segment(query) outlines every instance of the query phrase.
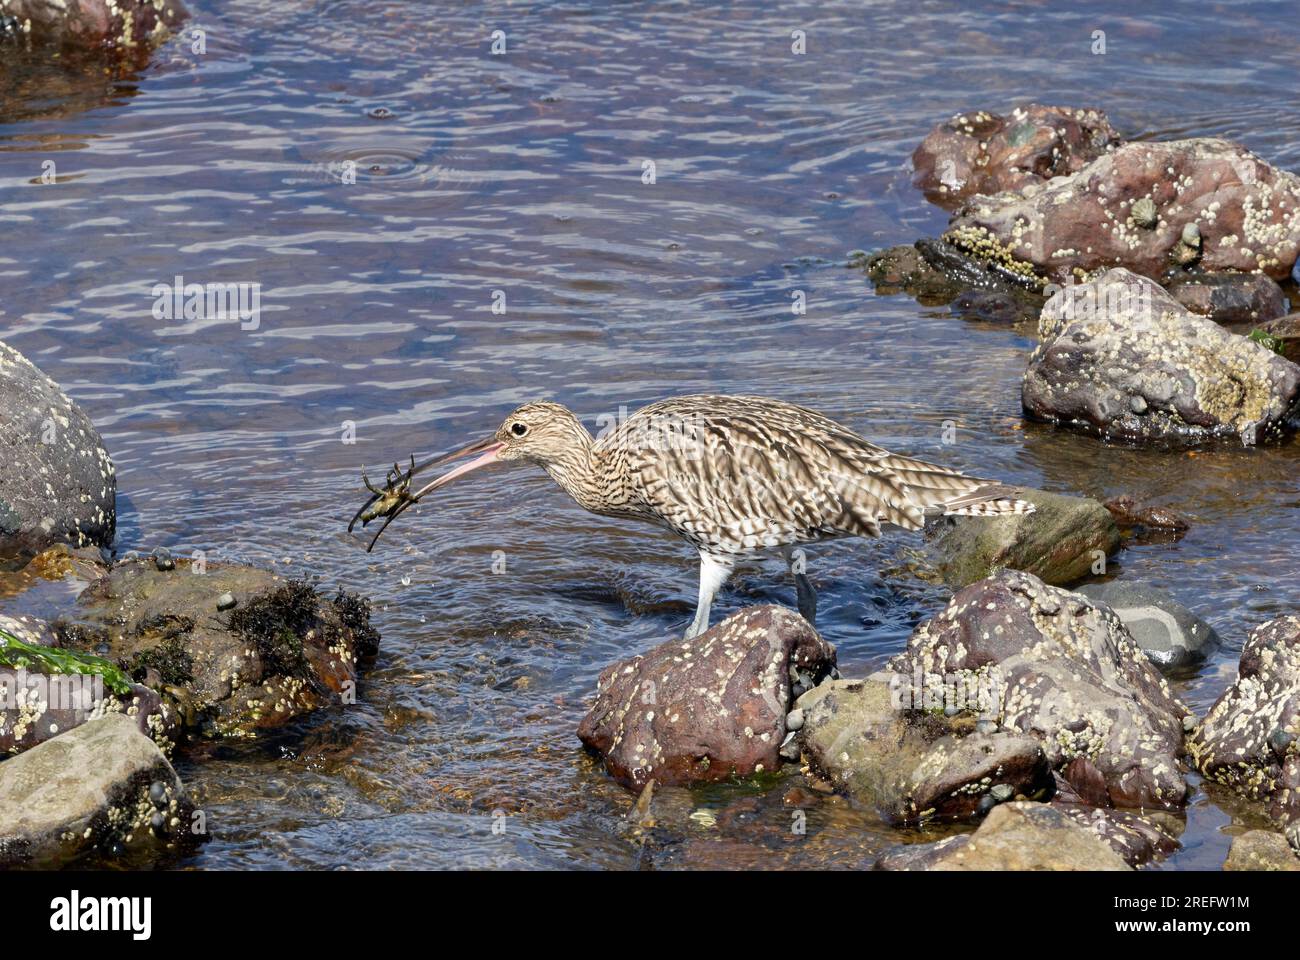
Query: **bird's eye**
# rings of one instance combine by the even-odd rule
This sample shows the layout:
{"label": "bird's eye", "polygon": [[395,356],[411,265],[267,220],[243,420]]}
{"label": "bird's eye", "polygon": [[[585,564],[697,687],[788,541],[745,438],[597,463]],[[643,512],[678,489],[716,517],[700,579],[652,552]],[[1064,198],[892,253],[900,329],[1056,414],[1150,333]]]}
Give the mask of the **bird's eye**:
{"label": "bird's eye", "polygon": [[514,435],[522,437],[528,432],[528,426],[521,422],[516,422],[511,426],[511,430]]}

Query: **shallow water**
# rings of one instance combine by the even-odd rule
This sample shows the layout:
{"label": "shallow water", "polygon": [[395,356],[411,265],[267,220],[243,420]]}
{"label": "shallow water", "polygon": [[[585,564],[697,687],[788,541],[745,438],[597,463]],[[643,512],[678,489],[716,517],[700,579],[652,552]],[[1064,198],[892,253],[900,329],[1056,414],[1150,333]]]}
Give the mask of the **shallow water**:
{"label": "shallow water", "polygon": [[[1119,574],[1164,588],[1214,623],[1227,645],[1182,692],[1201,710],[1228,684],[1249,627],[1294,607],[1295,544],[1300,536],[1299,446],[1183,453],[1126,450],[1022,421],[1017,397],[1030,331],[966,321],[902,296],[876,296],[845,254],[935,235],[947,219],[909,186],[907,157],[931,125],[965,108],[1003,109],[1033,99],[1103,108],[1127,136],[1230,135],[1280,166],[1300,169],[1294,38],[1281,4],[1204,5],[1136,18],[1127,2],[1080,15],[1033,2],[974,12],[959,2],[864,8],[861,4],[493,4],[195,1],[193,24],[207,30],[206,55],[175,39],[138,75],[13,63],[0,68],[0,335],[61,383],[98,424],[119,468],[120,550],[163,545],[313,574],[374,597],[383,646],[355,707],[320,715],[260,744],[197,749],[178,764],[208,809],[215,837],[188,867],[858,867],[899,835],[843,799],[814,805],[805,836],[791,834],[782,781],[668,793],[660,810],[661,841],[642,850],[619,830],[632,799],[582,753],[574,732],[601,668],[684,629],[696,591],[691,551],[652,529],[588,516],[525,467],[458,484],[395,524],[371,556],[344,528],[361,498],[358,470],[448,448],[489,431],[518,402],[547,396],[572,406],[589,424],[671,393],[760,392],[814,406],[892,448],[1031,486],[1103,497],[1129,491],[1175,507],[1194,522],[1183,541],[1123,551]],[[880,665],[945,598],[938,589],[888,572],[920,538],[838,544],[814,552],[820,625],[850,676]],[[260,283],[262,322],[154,320],[150,288],[179,274],[188,281]],[[1250,806],[1197,791],[1181,849],[1163,867],[1217,867]],[[757,601],[794,599],[776,564],[748,568],[722,600],[715,619]],[[492,30],[506,31],[507,55],[489,54]],[[807,55],[791,54],[791,30],[807,32]],[[958,443],[941,444],[943,421],[958,422]],[[1095,29],[1107,31],[1107,54],[1090,54]],[[792,291],[807,293],[807,315],[791,314]],[[656,162],[657,183],[641,182],[645,159]]]}

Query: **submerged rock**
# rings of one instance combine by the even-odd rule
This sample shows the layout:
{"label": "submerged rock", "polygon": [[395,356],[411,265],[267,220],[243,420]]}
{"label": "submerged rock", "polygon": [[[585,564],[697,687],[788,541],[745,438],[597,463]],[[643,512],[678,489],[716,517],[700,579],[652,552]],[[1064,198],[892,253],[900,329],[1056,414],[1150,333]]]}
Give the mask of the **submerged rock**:
{"label": "submerged rock", "polygon": [[1261,274],[1198,274],[1175,276],[1166,286],[1172,297],[1190,311],[1224,324],[1262,323],[1282,317],[1287,311],[1287,300],[1280,286],[1270,278]]}
{"label": "submerged rock", "polygon": [[766,604],[741,611],[694,639],[671,639],[650,651],[606,668],[599,678],[595,703],[580,724],[578,734],[583,743],[603,757],[608,771],[620,784],[640,790],[652,778],[662,785],[721,780],[774,771],[780,763],[779,750],[787,732],[786,716],[796,695],[826,677],[835,665],[835,652],[801,616],[785,608]]}
{"label": "submerged rock", "polygon": [[6,424],[6,469],[0,477],[0,559],[29,558],[57,542],[78,546],[111,544],[115,529],[115,469],[101,439],[88,417],[54,382],[17,351],[0,342],[0,417]]}
{"label": "submerged rock", "polygon": [[1227,786],[1252,799],[1266,802],[1269,815],[1285,827],[1300,824],[1300,625],[1300,617],[1286,615],[1254,628],[1242,651],[1237,680],[1219,698],[1186,742],[1193,763],[1207,778]]}
{"label": "submerged rock", "polygon": [[137,859],[181,852],[205,838],[192,830],[192,806],[174,769],[152,741],[140,733],[134,721],[118,714],[98,718],[0,763],[0,867],[25,866],[52,868],[89,856]]}
{"label": "submerged rock", "polygon": [[1052,766],[1073,785],[1080,781],[1081,794],[1117,807],[1178,808],[1184,801],[1187,789],[1178,763],[1187,712],[1112,610],[1081,595],[1049,586],[1027,572],[1005,571],[957,592],[944,611],[918,626],[905,651],[890,662],[891,671],[916,677],[919,685],[981,690],[994,705],[991,711],[1003,729],[1038,738]]}
{"label": "submerged rock", "polygon": [[1222,868],[1226,871],[1262,871],[1291,872],[1300,871],[1300,858],[1280,833],[1262,830],[1251,830],[1234,837],[1227,859]]}
{"label": "submerged rock", "polygon": [[[1174,141],[1130,143],[1113,148],[1071,174],[1049,180],[1037,190],[1011,191],[972,197],[954,216],[944,237],[960,247],[1015,264],[1017,268],[1060,282],[1117,266],[1151,278],[1159,278],[1167,269],[1197,266],[1208,272],[1262,273],[1277,280],[1287,277],[1300,252],[1300,177],[1276,169],[1239,145],[1218,139],[1206,138]],[[1154,223],[1150,218],[1147,200],[1154,208]]]}
{"label": "submerged rock", "polygon": [[1164,593],[1141,584],[1113,581],[1104,583],[1090,584],[1078,588],[1078,592],[1110,607],[1120,618],[1137,644],[1161,670],[1169,672],[1181,671],[1204,661],[1220,644],[1220,637],[1209,624]]}
{"label": "submerged rock", "polygon": [[1061,585],[1075,582],[1094,572],[1102,561],[1119,547],[1120,535],[1111,513],[1095,500],[1015,487],[1012,496],[1036,504],[1033,514],[1013,514],[997,517],[944,517],[927,526],[926,535],[942,581],[955,589],[975,582],[1002,568],[1028,571],[1048,584]]}
{"label": "submerged rock", "polygon": [[969,819],[977,813],[986,797],[996,803],[1014,797],[1050,794],[1052,777],[1045,753],[1034,738],[1002,731],[987,733],[977,731],[973,720],[955,722],[938,710],[927,712],[922,704],[904,708],[911,701],[904,677],[902,684],[867,680],[827,681],[804,695],[797,703],[805,718],[800,739],[809,761],[839,788],[875,808],[890,822],[901,825]]}
{"label": "submerged rock", "polygon": [[1122,494],[1108,500],[1103,504],[1115,519],[1122,532],[1126,529],[1143,528],[1150,530],[1162,530],[1181,535],[1190,529],[1190,523],[1182,515],[1168,507],[1140,502],[1134,495]]}
{"label": "submerged rock", "polygon": [[1231,334],[1211,321],[1187,311],[1153,281],[1118,268],[1089,283],[1065,287],[1047,302],[1040,317],[1040,346],[1033,352],[1023,380],[1022,399],[1025,412],[1032,417],[1092,431],[1106,438],[1194,442],[1215,438],[1237,438],[1249,445],[1280,436],[1289,429],[1288,418],[1300,400],[1300,367],[1249,339]]}
{"label": "submerged rock", "polygon": [[1300,362],[1300,313],[1293,313],[1261,325],[1260,330],[1281,342],[1281,351],[1282,355],[1294,362]]}
{"label": "submerged rock", "polygon": [[[208,563],[201,568],[177,559],[173,569],[160,571],[152,559],[121,562],[81,594],[75,610],[54,623],[64,647],[89,652],[102,651],[105,657],[121,665],[133,679],[158,691],[179,713],[187,733],[203,736],[250,736],[325,705],[354,702],[359,664],[376,652],[379,634],[370,626],[368,602],[342,593],[329,601],[309,585],[251,567]],[[217,600],[225,592],[238,598],[238,608],[219,612]]]}
{"label": "submerged rock", "polygon": [[1131,869],[1116,852],[1093,832],[1053,806],[1030,802],[1013,802],[995,808],[974,833],[945,839],[933,844],[912,845],[887,851],[876,863],[876,869],[893,870],[973,871],[1078,870],[1121,871]]}
{"label": "submerged rock", "polygon": [[37,41],[89,49],[102,48],[127,48],[159,40],[189,15],[180,0],[0,0],[0,19],[10,23],[10,33]]}
{"label": "submerged rock", "polygon": [[1102,111],[1030,104],[1003,116],[983,111],[960,114],[934,128],[913,153],[914,183],[931,202],[949,209],[971,195],[1016,190],[1045,183],[1053,177],[1074,173],[1120,140]]}

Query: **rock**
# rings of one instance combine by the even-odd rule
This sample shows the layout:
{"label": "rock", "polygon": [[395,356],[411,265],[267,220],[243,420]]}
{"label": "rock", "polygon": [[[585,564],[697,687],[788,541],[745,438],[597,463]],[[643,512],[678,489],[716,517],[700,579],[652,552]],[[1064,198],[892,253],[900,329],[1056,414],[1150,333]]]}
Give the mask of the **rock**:
{"label": "rock", "polygon": [[1032,417],[1097,433],[1107,439],[1194,442],[1215,438],[1237,438],[1248,445],[1278,437],[1289,429],[1287,417],[1300,401],[1300,366],[1183,308],[1154,282],[1117,268],[1088,284],[1068,286],[1048,300],[1040,317],[1040,344],[1032,355],[1023,380],[1022,399],[1025,412]]}
{"label": "rock", "polygon": [[1059,810],[1044,804],[1020,801],[996,806],[973,834],[889,851],[876,862],[876,869],[957,871],[1088,870],[1121,871],[1131,869],[1119,855],[1093,833]]}
{"label": "rock", "polygon": [[1251,830],[1234,837],[1228,856],[1223,866],[1224,871],[1270,871],[1287,872],[1300,871],[1300,858],[1280,833],[1262,830]]}
{"label": "rock", "polygon": [[1013,514],[997,517],[943,517],[927,525],[926,535],[940,578],[954,590],[977,581],[1003,568],[1026,570],[1045,582],[1058,585],[1069,584],[1090,575],[1099,562],[1118,548],[1121,536],[1111,515],[1098,501],[1018,487],[1010,495],[1036,504],[1033,514]]}
{"label": "rock", "polygon": [[[1286,615],[1254,628],[1243,649],[1236,681],[1219,698],[1187,740],[1187,750],[1195,766],[1210,780],[1221,783],[1252,799],[1266,802],[1268,814],[1284,827],[1300,823],[1300,751],[1295,740],[1275,737],[1278,731],[1293,737],[1300,733],[1300,617]],[[1274,743],[1285,744],[1283,751],[1275,749]]]}
{"label": "rock", "polygon": [[46,0],[0,0],[0,18],[11,18],[16,24],[15,31],[34,40],[90,50],[104,48],[127,48],[158,41],[189,15],[179,0]]}
{"label": "rock", "polygon": [[1205,316],[1220,324],[1260,324],[1286,315],[1288,304],[1281,287],[1273,280],[1261,274],[1228,274],[1194,274],[1175,277],[1168,285],[1167,289],[1174,299],[1191,312]]}
{"label": "rock", "polygon": [[949,209],[971,195],[994,193],[1042,184],[1054,177],[1075,172],[1119,140],[1102,111],[1046,106],[1034,104],[1016,109],[1006,117],[982,111],[958,115],[935,128],[913,152],[914,182],[932,203]]}
{"label": "rock", "polygon": [[[0,868],[21,865],[43,867],[60,866],[91,855],[109,856],[120,850],[131,859],[183,851],[204,838],[191,832],[192,807],[173,768],[151,740],[141,735],[134,720],[116,713],[93,720],[0,764]],[[151,787],[161,783],[162,802],[151,799]],[[154,813],[163,813],[161,826],[153,828]]]}
{"label": "rock", "polygon": [[982,798],[995,792],[999,800],[1019,794],[1030,796],[1051,792],[1052,780],[1046,757],[1038,742],[1027,736],[1004,733],[984,734],[972,731],[970,723],[956,724],[938,712],[902,707],[912,702],[908,691],[896,681],[892,684],[873,680],[829,680],[807,693],[798,701],[806,720],[800,735],[805,755],[816,769],[859,801],[873,806],[891,823],[906,825],[969,819],[976,813]]}
{"label": "rock", "polygon": [[1266,323],[1259,328],[1266,334],[1280,341],[1282,355],[1293,362],[1300,362],[1300,313],[1294,313]]}
{"label": "rock", "polygon": [[1127,494],[1114,497],[1104,503],[1105,508],[1111,513],[1121,530],[1142,527],[1169,531],[1180,534],[1190,529],[1190,523],[1174,510],[1164,506],[1140,503],[1136,497]]}
{"label": "rock", "polygon": [[[1275,279],[1285,279],[1300,253],[1300,177],[1276,169],[1240,146],[1220,139],[1204,138],[1162,142],[1144,141],[1116,146],[1069,175],[1050,179],[1037,190],[971,197],[955,214],[944,237],[961,248],[1006,266],[1060,282],[1117,266],[1157,279],[1169,268],[1197,265],[1206,272],[1262,273]],[[1157,224],[1151,229],[1134,222],[1131,205],[1150,197],[1157,210]]]}
{"label": "rock", "polygon": [[7,425],[6,442],[7,468],[0,479],[0,559],[28,558],[58,542],[78,546],[111,544],[115,527],[115,474],[113,464],[93,424],[56,384],[17,351],[0,342],[0,416]]}
{"label": "rock", "polygon": [[[82,593],[74,610],[54,622],[62,646],[87,653],[102,649],[136,681],[153,687],[180,716],[187,734],[207,737],[250,736],[326,705],[349,702],[355,691],[359,665],[375,653],[379,636],[370,625],[368,602],[342,593],[329,601],[309,586],[253,567],[207,563],[201,573],[187,560],[177,560],[175,570],[159,571],[150,558],[121,562]],[[216,598],[228,592],[239,598],[239,609],[218,614]]]}
{"label": "rock", "polygon": [[1183,707],[1112,610],[1081,595],[1047,585],[1027,572],[1005,571],[957,592],[945,610],[920,625],[909,640],[906,650],[891,661],[889,669],[913,679],[913,686],[978,690],[1005,730],[1034,737],[1040,742],[1052,767],[1068,776],[1080,768],[1072,762],[1083,757],[1095,771],[1107,800],[1116,807],[1178,808],[1185,801],[1186,787],[1177,760],[1183,741]]}
{"label": "rock", "polygon": [[1113,581],[1082,586],[1077,591],[1097,602],[1107,605],[1118,615],[1137,644],[1162,671],[1171,672],[1179,671],[1203,662],[1220,644],[1220,638],[1211,626],[1188,609],[1163,593],[1140,584]]}
{"label": "rock", "polygon": [[835,652],[802,617],[783,607],[767,605],[745,609],[692,640],[672,639],[648,652],[607,667],[599,678],[595,703],[580,724],[578,735],[585,745],[602,756],[611,775],[623,785],[639,790],[653,777],[662,785],[715,781],[777,770],[794,686],[814,683],[826,677],[835,665]]}
{"label": "rock", "polygon": [[1043,303],[1043,297],[1025,286],[1023,277],[1005,274],[996,267],[976,259],[941,240],[922,239],[911,245],[896,246],[867,255],[851,264],[862,268],[879,294],[907,293],[926,306],[948,305],[956,312],[1001,322],[1016,322],[1036,317]]}
{"label": "rock", "polygon": [[1049,803],[1103,840],[1131,866],[1136,866],[1164,856],[1177,849],[1184,822],[1178,815],[1161,811],[1130,811],[1111,808],[1104,781],[1094,766],[1081,757],[1067,765],[1069,779],[1058,773],[1056,777],[1057,791]]}

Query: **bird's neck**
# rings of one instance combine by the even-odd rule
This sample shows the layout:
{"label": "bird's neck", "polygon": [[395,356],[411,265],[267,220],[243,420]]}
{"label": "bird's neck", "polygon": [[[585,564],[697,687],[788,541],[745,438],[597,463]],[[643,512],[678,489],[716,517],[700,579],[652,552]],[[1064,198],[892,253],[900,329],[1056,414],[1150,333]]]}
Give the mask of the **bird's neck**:
{"label": "bird's neck", "polygon": [[555,482],[580,506],[592,512],[603,513],[617,504],[619,486],[608,457],[596,449],[589,435],[584,429],[582,438],[571,446],[563,456],[544,464],[544,468]]}

